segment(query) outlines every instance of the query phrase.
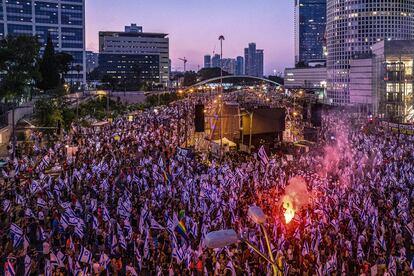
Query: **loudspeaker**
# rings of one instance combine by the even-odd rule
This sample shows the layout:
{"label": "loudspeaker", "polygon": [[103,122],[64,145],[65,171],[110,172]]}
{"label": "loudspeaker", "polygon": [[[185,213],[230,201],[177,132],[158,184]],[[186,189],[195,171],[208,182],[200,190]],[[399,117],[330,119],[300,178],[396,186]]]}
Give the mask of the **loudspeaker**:
{"label": "loudspeaker", "polygon": [[320,104],[315,104],[311,106],[311,122],[314,127],[321,127],[322,125],[322,105]]}
{"label": "loudspeaker", "polygon": [[205,118],[204,109],[204,105],[200,104],[196,104],[198,105],[195,105],[195,118],[194,122],[195,126],[195,132],[204,132],[205,130]]}

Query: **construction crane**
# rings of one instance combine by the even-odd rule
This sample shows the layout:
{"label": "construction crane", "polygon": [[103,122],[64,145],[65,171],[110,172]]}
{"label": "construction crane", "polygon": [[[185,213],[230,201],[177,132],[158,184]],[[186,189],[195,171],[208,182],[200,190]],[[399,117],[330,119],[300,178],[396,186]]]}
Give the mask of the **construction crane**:
{"label": "construction crane", "polygon": [[183,58],[179,58],[179,60],[183,61],[184,65],[184,74],[186,71],[186,65],[188,61],[185,57]]}

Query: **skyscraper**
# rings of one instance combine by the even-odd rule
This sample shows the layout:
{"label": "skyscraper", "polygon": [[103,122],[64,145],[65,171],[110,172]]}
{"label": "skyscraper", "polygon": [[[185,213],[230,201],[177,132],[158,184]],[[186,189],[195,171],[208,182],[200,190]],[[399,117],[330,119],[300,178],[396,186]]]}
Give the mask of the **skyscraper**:
{"label": "skyscraper", "polygon": [[256,44],[254,43],[249,43],[248,48],[245,48],[244,51],[245,59],[244,57],[245,65],[245,75],[257,77],[263,77],[264,57],[264,52],[265,51],[256,49]]}
{"label": "skyscraper", "polygon": [[327,5],[327,49],[328,53],[327,64],[328,79],[327,92],[327,96],[334,104],[345,105],[349,103],[349,79],[350,59],[370,54],[372,45],[383,40],[407,40],[414,39],[414,1],[410,0],[372,0],[368,1],[364,0],[353,0],[352,2],[343,0],[328,0]]}
{"label": "skyscraper", "polygon": [[263,77],[264,75],[264,50],[257,50],[256,53],[256,69],[257,77]]}
{"label": "skyscraper", "polygon": [[211,68],[211,56],[209,55],[205,55],[204,58],[204,68]]}
{"label": "skyscraper", "polygon": [[217,67],[220,68],[221,66],[221,59],[219,54],[215,54],[212,58],[212,66],[213,68]]}
{"label": "skyscraper", "polygon": [[244,58],[242,56],[238,56],[236,59],[236,70],[235,74],[238,75],[244,75]]}
{"label": "skyscraper", "polygon": [[324,59],[324,39],[326,24],[326,0],[295,0],[295,64],[302,62],[306,64],[310,61],[315,60]]}
{"label": "skyscraper", "polygon": [[226,59],[222,59],[222,67],[223,71],[224,71],[232,75],[234,75],[236,70],[236,60],[231,58],[224,58]]}
{"label": "skyscraper", "polygon": [[76,68],[79,64],[82,71],[71,71],[66,75],[67,81],[86,83],[85,33],[85,0],[49,0],[45,1],[35,0],[7,0],[0,3],[0,37],[4,37],[8,35],[30,35],[37,36],[42,47],[41,52],[46,44],[48,34],[50,34],[54,44],[56,51],[70,53],[74,59],[73,67]]}

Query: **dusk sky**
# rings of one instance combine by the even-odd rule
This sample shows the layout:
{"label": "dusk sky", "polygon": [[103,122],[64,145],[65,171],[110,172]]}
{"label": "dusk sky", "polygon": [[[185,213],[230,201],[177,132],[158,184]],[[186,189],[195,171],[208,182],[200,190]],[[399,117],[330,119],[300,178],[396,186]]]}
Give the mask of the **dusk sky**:
{"label": "dusk sky", "polygon": [[141,0],[86,0],[87,36],[86,45],[88,50],[98,51],[98,31],[122,31],[125,25],[136,23],[143,26],[145,32],[163,32],[169,34],[170,42],[170,55],[173,70],[182,70],[182,62],[177,59],[185,56],[188,60],[187,69],[197,70],[198,66],[203,67],[203,58],[204,54],[220,53],[220,48],[218,38],[222,33],[225,37],[223,52],[225,58],[243,55],[243,50],[249,42],[256,42],[258,49],[265,49],[265,74],[273,74],[273,70],[283,71],[285,67],[293,66],[294,52],[293,0],[153,0],[147,1]]}

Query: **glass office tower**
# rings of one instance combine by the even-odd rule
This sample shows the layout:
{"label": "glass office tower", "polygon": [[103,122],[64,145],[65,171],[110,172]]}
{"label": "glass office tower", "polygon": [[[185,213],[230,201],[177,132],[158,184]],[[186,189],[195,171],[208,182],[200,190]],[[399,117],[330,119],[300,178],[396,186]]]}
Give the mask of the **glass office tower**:
{"label": "glass office tower", "polygon": [[307,64],[309,61],[325,59],[324,50],[324,40],[326,24],[326,0],[295,0],[295,63],[303,63]]}
{"label": "glass office tower", "polygon": [[0,37],[4,37],[8,35],[32,35],[37,36],[43,49],[49,34],[54,42],[55,50],[68,53],[72,55],[74,59],[73,68],[66,77],[67,81],[72,83],[85,84],[86,80],[85,35],[85,0],[3,0],[0,6]]}

